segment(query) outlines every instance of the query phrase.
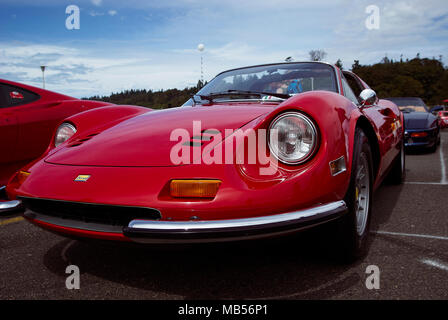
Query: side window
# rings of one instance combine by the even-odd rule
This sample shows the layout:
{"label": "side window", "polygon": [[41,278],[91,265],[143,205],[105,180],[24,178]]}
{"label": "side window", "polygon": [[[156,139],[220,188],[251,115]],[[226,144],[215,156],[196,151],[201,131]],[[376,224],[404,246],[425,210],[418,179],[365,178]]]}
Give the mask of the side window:
{"label": "side window", "polygon": [[357,98],[355,94],[353,92],[344,76],[342,76],[342,84],[344,92],[345,97],[352,101],[354,104],[358,104],[359,103]]}
{"label": "side window", "polygon": [[3,89],[3,85],[1,83],[0,86],[0,108],[3,108],[7,106],[6,98],[6,94]]}
{"label": "side window", "polygon": [[3,96],[0,99],[0,107],[10,107],[17,106],[30,103],[39,99],[40,96],[30,91],[14,86],[2,83],[0,83],[0,94]]}
{"label": "side window", "polygon": [[363,89],[364,91],[364,86],[360,83],[358,79],[357,79],[349,73],[344,73],[344,75],[346,79],[354,94],[355,94],[357,98]]}

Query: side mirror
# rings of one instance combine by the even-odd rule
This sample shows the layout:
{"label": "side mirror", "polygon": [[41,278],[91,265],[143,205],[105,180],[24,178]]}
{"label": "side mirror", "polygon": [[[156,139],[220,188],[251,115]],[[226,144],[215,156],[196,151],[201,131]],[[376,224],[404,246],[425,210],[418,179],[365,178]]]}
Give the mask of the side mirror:
{"label": "side mirror", "polygon": [[375,91],[371,89],[365,89],[360,93],[359,98],[361,99],[359,99],[362,106],[371,106],[377,104],[379,100]]}

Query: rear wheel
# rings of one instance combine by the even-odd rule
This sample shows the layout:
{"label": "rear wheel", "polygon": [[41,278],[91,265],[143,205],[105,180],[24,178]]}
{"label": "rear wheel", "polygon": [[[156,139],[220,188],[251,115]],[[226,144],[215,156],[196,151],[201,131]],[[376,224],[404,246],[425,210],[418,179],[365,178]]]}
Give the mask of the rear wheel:
{"label": "rear wheel", "polygon": [[345,262],[352,262],[366,254],[368,247],[368,240],[370,227],[371,207],[373,188],[373,164],[370,146],[367,137],[361,129],[356,128],[355,143],[352,164],[350,183],[345,199],[348,209],[348,213],[338,220],[336,224],[336,242],[339,255]]}

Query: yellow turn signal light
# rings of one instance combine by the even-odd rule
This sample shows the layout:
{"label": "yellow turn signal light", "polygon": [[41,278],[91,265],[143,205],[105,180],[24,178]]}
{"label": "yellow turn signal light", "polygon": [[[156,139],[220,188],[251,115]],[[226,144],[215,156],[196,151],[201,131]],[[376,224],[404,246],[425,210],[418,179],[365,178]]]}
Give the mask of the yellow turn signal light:
{"label": "yellow turn signal light", "polygon": [[23,184],[23,183],[28,177],[31,173],[29,172],[23,171],[19,171],[18,175],[17,176],[18,181],[20,185]]}
{"label": "yellow turn signal light", "polygon": [[15,188],[19,188],[25,181],[31,173],[29,172],[23,171],[21,170],[17,172],[14,177],[11,181],[11,184],[13,184]]}
{"label": "yellow turn signal light", "polygon": [[219,180],[172,180],[170,184],[170,193],[172,197],[191,198],[189,197],[200,198],[214,198],[216,195],[220,185],[222,182]]}

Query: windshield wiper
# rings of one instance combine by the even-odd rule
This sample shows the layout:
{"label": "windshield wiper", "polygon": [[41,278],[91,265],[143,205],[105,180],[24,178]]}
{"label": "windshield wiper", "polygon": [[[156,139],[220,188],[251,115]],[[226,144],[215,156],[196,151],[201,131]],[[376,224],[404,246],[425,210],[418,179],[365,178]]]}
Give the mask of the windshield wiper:
{"label": "windshield wiper", "polygon": [[202,100],[206,100],[210,103],[213,102],[214,96],[210,95],[202,95],[198,94],[194,94],[190,96],[192,97],[194,103],[197,104],[195,103],[199,103],[202,101],[198,101],[194,98],[196,97],[198,97]]}
{"label": "windshield wiper", "polygon": [[223,96],[234,95],[256,95],[261,97],[262,96],[271,96],[279,98],[283,100],[285,100],[291,97],[289,94],[285,94],[266,92],[253,91],[233,90],[226,90],[228,91],[209,93],[211,94],[205,95],[196,94],[192,97],[194,101],[194,96],[198,96],[199,97],[203,100],[207,100],[211,103],[215,98]]}
{"label": "windshield wiper", "polygon": [[283,99],[287,99],[291,97],[292,96],[288,94],[274,93],[270,92],[254,91],[235,90],[227,90],[226,93],[239,94],[256,94],[261,96],[264,95],[277,97]]}

